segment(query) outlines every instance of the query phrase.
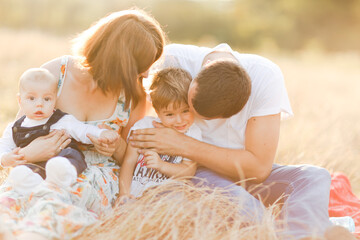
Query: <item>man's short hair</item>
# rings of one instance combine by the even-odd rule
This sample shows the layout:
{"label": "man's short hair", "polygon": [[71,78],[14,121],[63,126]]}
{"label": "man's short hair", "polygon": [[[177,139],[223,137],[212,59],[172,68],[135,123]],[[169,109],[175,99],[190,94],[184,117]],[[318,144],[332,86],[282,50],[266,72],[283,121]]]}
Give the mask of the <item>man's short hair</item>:
{"label": "man's short hair", "polygon": [[186,71],[182,69],[178,68],[166,68],[156,73],[153,78],[153,81],[150,87],[150,94],[152,102],[153,107],[157,110],[168,108],[169,104],[173,104],[180,106],[181,103],[185,103],[188,104],[188,94],[189,86],[192,80],[191,75]]}
{"label": "man's short hair", "polygon": [[205,67],[194,80],[196,84],[196,89],[191,102],[196,112],[202,116],[209,118],[228,118],[237,113],[240,112],[248,100],[251,92],[251,82],[250,78],[243,68],[237,63],[233,61],[215,61]]}

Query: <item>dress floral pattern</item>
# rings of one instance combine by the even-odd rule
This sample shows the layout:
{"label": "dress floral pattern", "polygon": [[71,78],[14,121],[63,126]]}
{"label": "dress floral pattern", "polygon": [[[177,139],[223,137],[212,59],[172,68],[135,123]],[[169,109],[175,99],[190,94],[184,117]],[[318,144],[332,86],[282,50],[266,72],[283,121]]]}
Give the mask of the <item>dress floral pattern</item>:
{"label": "dress floral pattern", "polygon": [[[96,152],[90,148],[86,148],[83,152],[88,166],[86,170],[78,177],[77,182],[67,189],[63,189],[45,182],[36,187],[30,196],[22,196],[13,191],[11,187],[6,181],[0,188],[0,224],[5,225],[11,229],[15,235],[25,230],[39,233],[49,238],[66,239],[70,239],[80,234],[84,228],[96,222],[102,216],[110,212],[114,202],[118,193],[118,172],[119,168],[112,159]],[[94,125],[105,124],[119,132],[128,122],[130,112],[124,109],[124,97],[119,97],[115,111],[109,119],[98,121],[85,122]],[[68,56],[64,56],[61,62],[59,84],[59,91],[60,93],[66,74],[66,69]]]}

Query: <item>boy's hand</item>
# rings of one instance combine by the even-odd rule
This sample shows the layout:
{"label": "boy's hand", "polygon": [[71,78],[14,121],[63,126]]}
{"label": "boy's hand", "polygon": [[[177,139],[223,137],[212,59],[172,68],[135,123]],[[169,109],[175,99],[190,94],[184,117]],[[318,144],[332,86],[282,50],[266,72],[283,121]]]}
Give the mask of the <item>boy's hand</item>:
{"label": "boy's hand", "polygon": [[161,168],[162,168],[164,162],[163,162],[158,154],[158,153],[155,152],[150,150],[145,150],[143,154],[144,156],[144,161],[146,165],[147,168],[151,168],[161,172]]}
{"label": "boy's hand", "polygon": [[15,148],[13,151],[3,155],[3,156],[1,159],[1,164],[5,167],[13,167],[19,165],[24,164],[28,161],[24,160],[24,154],[20,154],[19,152],[20,148]]}

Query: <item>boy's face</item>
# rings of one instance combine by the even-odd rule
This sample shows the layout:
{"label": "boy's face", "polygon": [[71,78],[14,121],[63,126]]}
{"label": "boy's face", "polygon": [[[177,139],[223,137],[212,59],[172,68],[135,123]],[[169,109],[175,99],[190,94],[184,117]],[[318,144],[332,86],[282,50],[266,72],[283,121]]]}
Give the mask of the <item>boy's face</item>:
{"label": "boy's face", "polygon": [[179,106],[175,105],[176,107],[175,109],[174,104],[170,104],[167,108],[160,109],[156,111],[163,125],[167,127],[172,128],[179,132],[184,133],[186,132],[193,123],[194,121],[194,117],[192,113],[190,112],[189,107],[186,103],[182,102]]}
{"label": "boy's face", "polygon": [[56,99],[56,87],[53,83],[44,81],[38,82],[30,81],[26,81],[20,88],[19,100],[19,104],[21,109],[28,118],[35,120],[41,120],[47,118],[51,116],[55,107]]}

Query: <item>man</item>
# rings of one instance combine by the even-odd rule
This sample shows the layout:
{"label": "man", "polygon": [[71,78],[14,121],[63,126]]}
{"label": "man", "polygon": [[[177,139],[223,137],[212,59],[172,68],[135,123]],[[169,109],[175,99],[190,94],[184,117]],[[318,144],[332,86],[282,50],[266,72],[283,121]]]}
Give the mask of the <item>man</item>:
{"label": "man", "polygon": [[[146,129],[135,131],[131,141],[132,145],[139,148],[150,148],[162,154],[181,155],[196,162],[201,166],[197,171],[196,176],[207,180],[207,185],[214,187],[225,187],[233,194],[245,200],[245,208],[254,210],[250,214],[257,212],[261,218],[261,204],[255,197],[262,200],[265,205],[271,204],[281,196],[285,196],[282,216],[286,221],[286,230],[279,234],[280,239],[306,239],[314,235],[321,237],[332,226],[329,221],[328,212],[329,192],[331,179],[329,173],[325,169],[309,165],[285,166],[274,164],[274,160],[278,143],[280,128],[280,120],[288,118],[293,115],[284,83],[283,76],[279,67],[270,61],[260,56],[235,52],[226,44],[221,44],[213,49],[188,45],[172,44],[165,47],[164,56],[156,68],[162,68],[170,66],[182,68],[190,72],[194,79],[189,89],[188,100],[190,107],[197,116],[197,125],[201,128],[204,142],[200,142],[157,125],[155,129]],[[231,184],[242,179],[251,179],[247,182],[246,190],[242,187]],[[248,189],[256,189],[257,196],[249,195]],[[353,235],[345,231],[348,235],[351,240]]]}

